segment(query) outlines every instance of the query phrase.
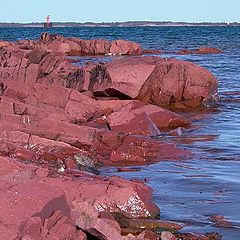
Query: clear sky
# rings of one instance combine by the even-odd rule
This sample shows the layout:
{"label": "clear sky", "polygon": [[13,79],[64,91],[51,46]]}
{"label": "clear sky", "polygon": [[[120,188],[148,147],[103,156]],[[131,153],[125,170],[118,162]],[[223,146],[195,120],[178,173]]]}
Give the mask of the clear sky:
{"label": "clear sky", "polygon": [[197,22],[209,21],[214,22],[231,22],[235,21],[240,22],[240,0],[0,0],[0,22],[42,22],[47,14],[51,15],[53,21],[58,21],[62,22],[66,21],[85,22],[89,21],[98,22],[109,22],[124,21],[139,20],[162,21],[174,21]]}

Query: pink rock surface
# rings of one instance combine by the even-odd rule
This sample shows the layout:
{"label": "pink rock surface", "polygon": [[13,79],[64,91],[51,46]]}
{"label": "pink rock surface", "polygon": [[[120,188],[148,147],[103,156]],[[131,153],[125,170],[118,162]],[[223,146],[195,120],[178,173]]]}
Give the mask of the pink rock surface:
{"label": "pink rock surface", "polygon": [[0,157],[0,163],[5,167],[1,169],[0,182],[1,194],[0,200],[1,204],[0,211],[1,215],[0,220],[8,228],[2,228],[0,232],[0,237],[14,235],[27,236],[38,239],[62,239],[60,236],[66,239],[86,239],[81,231],[76,231],[75,225],[93,235],[102,239],[123,239],[120,233],[120,229],[119,225],[110,213],[116,213],[125,215],[127,217],[154,217],[159,211],[158,207],[151,201],[152,190],[144,184],[126,180],[116,177],[105,178],[92,175],[86,175],[82,178],[74,179],[71,177],[47,176],[51,173],[45,169],[40,168],[33,165],[25,165],[6,158]]}

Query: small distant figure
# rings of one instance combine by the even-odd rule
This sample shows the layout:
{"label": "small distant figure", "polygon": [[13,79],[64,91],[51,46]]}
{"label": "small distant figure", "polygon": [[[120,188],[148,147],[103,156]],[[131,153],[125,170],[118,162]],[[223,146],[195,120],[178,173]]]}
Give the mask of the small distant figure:
{"label": "small distant figure", "polygon": [[50,15],[47,15],[46,18],[46,22],[44,24],[44,28],[51,28],[52,26],[52,24],[50,20]]}

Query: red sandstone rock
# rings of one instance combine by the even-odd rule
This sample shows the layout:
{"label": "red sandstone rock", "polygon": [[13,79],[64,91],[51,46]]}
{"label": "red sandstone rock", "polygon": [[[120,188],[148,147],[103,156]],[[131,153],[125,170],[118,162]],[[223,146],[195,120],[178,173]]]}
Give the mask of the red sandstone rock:
{"label": "red sandstone rock", "polygon": [[[3,167],[0,177],[0,186],[2,194],[0,198],[1,206],[0,210],[1,214],[0,218],[7,228],[1,228],[0,236],[14,236],[18,234],[23,237],[31,237],[35,239],[61,239],[60,236],[70,240],[79,239],[85,239],[85,235],[80,231],[76,231],[75,224],[82,229],[101,239],[123,239],[120,233],[120,229],[119,225],[109,212],[123,214],[128,217],[154,217],[159,211],[155,204],[151,200],[152,190],[143,184],[121,179],[116,177],[106,178],[87,175],[74,181],[72,178],[48,177],[49,171],[46,175],[42,169],[32,165],[24,165],[19,163],[15,163],[6,158],[0,158],[0,163]],[[15,215],[13,219],[11,214]],[[13,202],[18,204],[11,204]]]}
{"label": "red sandstone rock", "polygon": [[217,48],[209,47],[202,47],[195,50],[192,50],[184,49],[177,52],[177,54],[181,55],[188,54],[216,54],[223,53],[223,51]]}
{"label": "red sandstone rock", "polygon": [[[66,199],[62,192],[43,184],[30,183],[24,184],[18,184],[13,187],[9,184],[8,188],[1,188],[1,195],[0,199],[1,205],[0,211],[1,215],[0,217],[1,221],[4,225],[8,227],[8,231],[11,230],[17,233],[19,237],[29,236],[33,238],[40,239],[46,239],[41,231],[46,223],[46,220],[50,218],[54,213],[59,212],[59,217],[54,221],[52,225],[58,224],[54,227],[59,228],[58,232],[63,227],[63,223],[59,222],[59,219],[64,218],[66,219],[66,226],[68,226],[69,231],[64,232],[60,235],[66,239],[70,239],[71,234],[73,239],[77,239],[77,232],[73,223],[71,226],[70,219],[70,210],[67,204]],[[51,225],[46,230],[48,234],[52,232]],[[72,235],[75,234],[75,237]]]}
{"label": "red sandstone rock", "polygon": [[120,227],[117,222],[113,219],[101,216],[98,211],[88,204],[87,204],[80,202],[74,201],[76,202],[73,202],[74,207],[72,211],[72,215],[74,215],[75,221],[77,226],[90,234],[98,238],[98,239],[102,239],[111,240],[111,239],[122,240],[123,238],[121,235],[121,231]]}
{"label": "red sandstone rock", "polygon": [[177,240],[175,236],[170,232],[163,231],[161,234],[161,240]]}
{"label": "red sandstone rock", "polygon": [[[89,90],[94,91],[104,91],[108,93],[112,89],[120,92],[132,98],[136,98],[143,85],[148,78],[154,70],[155,66],[154,64],[146,64],[139,59],[134,61],[126,60],[115,61],[108,64],[102,66],[98,66],[93,70],[95,75],[99,75],[105,77],[102,79],[97,79],[91,83]],[[100,75],[100,71],[102,74]]]}
{"label": "red sandstone rock", "polygon": [[177,239],[181,238],[179,239],[186,240],[208,240],[210,239],[206,236],[202,234],[186,233],[178,233],[180,234],[176,234],[174,235],[178,238]]}
{"label": "red sandstone rock", "polygon": [[141,136],[127,136],[123,141],[122,145],[115,150],[113,150],[110,156],[110,161],[117,163],[121,165],[131,163],[132,165],[147,164],[161,160],[169,159],[173,160],[173,159],[177,160],[185,158],[190,155],[190,152],[182,149],[177,148],[173,143],[169,143],[159,140],[154,140]]}
{"label": "red sandstone rock", "polygon": [[172,105],[183,104],[193,107],[200,105],[203,99],[207,98],[217,91],[217,81],[215,77],[205,69],[191,63],[174,59],[167,59],[167,60],[156,57],[141,57],[143,58],[124,59],[96,67],[93,71],[94,75],[103,76],[95,81],[90,82],[90,90],[94,92],[99,92],[106,93],[111,96],[119,96],[123,95],[140,100],[147,103],[151,103],[162,106],[172,104]]}
{"label": "red sandstone rock", "polygon": [[194,51],[186,49],[183,49],[179,51],[175,54],[183,55],[187,55],[194,54]]}
{"label": "red sandstone rock", "polygon": [[[141,122],[141,132],[133,125],[130,130],[123,126],[121,131],[131,134],[134,126],[134,134],[158,135],[159,132],[155,125],[172,127],[187,123],[187,121],[174,113],[134,100],[122,101],[97,101],[77,91],[94,90],[94,94],[103,92],[107,96],[127,99],[138,98],[148,103],[152,102],[163,105],[157,96],[163,92],[167,95],[173,88],[169,81],[173,79],[178,83],[178,79],[184,82],[187,94],[182,93],[177,101],[192,101],[192,97],[201,92],[200,100],[193,99],[199,102],[204,94],[199,90],[205,85],[202,75],[211,76],[208,72],[191,64],[174,60],[165,60],[157,58],[128,59],[113,63],[96,65],[90,64],[83,67],[75,67],[64,61],[65,54],[105,54],[110,53],[136,55],[141,53],[140,45],[125,41],[115,41],[111,43],[101,40],[85,41],[77,39],[66,39],[62,37],[44,34],[39,41],[26,41],[1,47],[0,72],[0,113],[0,155],[6,157],[0,157],[0,186],[2,194],[0,198],[0,219],[5,225],[0,227],[1,239],[21,237],[39,239],[86,239],[85,233],[76,230],[75,221],[70,214],[73,201],[82,204],[87,204],[100,212],[89,228],[89,232],[101,238],[121,238],[119,225],[108,213],[119,214],[131,218],[155,217],[159,212],[159,208],[151,201],[152,189],[141,183],[115,178],[96,177],[92,174],[78,171],[77,167],[82,166],[84,171],[89,170],[100,157],[101,163],[123,164],[150,163],[154,160],[165,159],[176,159],[189,153],[179,149],[173,144],[141,136],[132,136],[108,130],[107,118],[116,111],[120,112],[131,104],[129,111],[135,125]],[[14,161],[15,160],[31,163],[42,164],[50,169],[42,169],[32,165],[23,165]],[[95,127],[79,126],[81,121],[96,122]],[[204,91],[213,90],[213,79],[210,79]],[[85,222],[81,218],[81,207],[78,213],[78,223]],[[64,176],[55,178],[58,174],[56,170],[62,171]],[[171,92],[170,103],[175,100],[175,95]],[[173,90],[177,92],[182,85],[180,84]],[[162,110],[165,115],[159,120]],[[157,93],[150,87],[157,87]],[[119,115],[123,122],[124,116]],[[192,72],[188,68],[195,68]]]}
{"label": "red sandstone rock", "polygon": [[[157,106],[151,105],[145,105],[145,106],[141,104],[140,107],[136,106],[136,102],[130,102],[130,103],[111,114],[107,118],[107,120],[111,129],[115,131],[122,131],[126,133],[130,133],[131,131],[126,128],[128,125],[131,125],[132,134],[139,134],[139,132],[133,130],[136,128],[139,129],[141,124],[137,124],[133,119],[144,113],[148,115],[149,117],[159,129],[163,130],[167,129],[171,129],[179,127],[188,127],[191,123],[187,119],[175,113],[163,108]],[[150,135],[148,134],[140,134],[143,135]],[[130,121],[132,122],[132,126],[130,122]],[[126,130],[129,131],[130,132],[126,132]],[[158,135],[160,133],[155,133]]]}
{"label": "red sandstone rock", "polygon": [[232,227],[232,223],[227,220],[224,216],[218,215],[214,215],[210,217],[210,220],[215,223],[214,225],[218,227],[230,228]]}
{"label": "red sandstone rock", "polygon": [[65,108],[65,112],[70,115],[70,117],[77,120],[78,121],[86,121],[94,117],[95,114],[100,111],[100,108],[98,106],[97,101],[83,94],[78,92],[79,91],[72,90],[71,94],[69,95],[69,99],[67,103]]}
{"label": "red sandstone rock", "polygon": [[145,231],[138,235],[136,239],[139,240],[160,240],[160,235],[157,234],[149,230],[145,230]]}
{"label": "red sandstone rock", "polygon": [[81,47],[82,55],[104,55],[108,53],[109,53],[111,44],[109,41],[100,39],[98,40],[87,40],[81,41],[80,45]]}
{"label": "red sandstone rock", "polygon": [[223,53],[223,51],[217,48],[209,47],[202,47],[198,49],[194,52],[197,54],[214,54]]}
{"label": "red sandstone rock", "polygon": [[60,53],[70,55],[103,55],[107,54],[122,55],[139,55],[142,51],[140,46],[138,43],[122,40],[117,40],[110,42],[106,40],[101,39],[95,40],[85,40],[70,38],[64,38],[59,35],[51,35],[45,32],[40,38],[38,44],[43,47],[49,52]]}
{"label": "red sandstone rock", "polygon": [[140,55],[142,52],[142,48],[141,50],[140,44],[133,42],[122,40],[114,40],[116,41],[112,41],[111,44],[109,52],[109,54],[118,55]]}
{"label": "red sandstone rock", "polygon": [[11,43],[7,41],[0,41],[0,48],[3,47],[11,46],[10,45]]}
{"label": "red sandstone rock", "polygon": [[117,116],[112,116],[111,114],[107,121],[111,123],[109,125],[111,129],[112,130],[118,132],[123,132],[127,134],[136,135],[155,136],[155,137],[160,135],[160,132],[157,127],[152,121],[146,113],[142,112],[143,113],[136,114],[131,117],[131,119],[126,118],[126,115],[122,118],[121,114]]}

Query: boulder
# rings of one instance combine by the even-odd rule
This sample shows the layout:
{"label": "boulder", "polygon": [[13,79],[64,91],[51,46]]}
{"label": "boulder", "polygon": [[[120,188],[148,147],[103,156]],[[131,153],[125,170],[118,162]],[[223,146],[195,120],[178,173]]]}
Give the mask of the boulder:
{"label": "boulder", "polygon": [[[137,116],[141,116],[143,114],[147,115],[157,127],[161,130],[173,129],[180,127],[187,127],[191,125],[191,122],[182,116],[168,110],[151,104],[147,105],[139,104],[140,107],[136,106],[136,102],[131,102],[124,106],[118,111],[113,112],[107,117],[107,121],[111,129],[119,132],[122,128],[125,133],[130,133],[127,129],[125,132],[123,128],[130,124],[131,126],[128,128],[132,129],[132,134],[150,135],[145,133],[141,134],[141,131],[134,131],[134,128],[140,129],[140,125],[144,123],[139,124],[134,120]],[[158,131],[155,135],[160,135]],[[133,124],[131,125],[130,120]]]}
{"label": "boulder", "polygon": [[202,102],[205,98],[208,98],[217,91],[217,79],[209,72],[207,70],[192,63],[187,62],[174,59],[164,59],[156,57],[142,57],[140,58],[131,58],[119,60],[105,64],[96,66],[91,72],[92,76],[90,79],[89,90],[97,94],[101,93],[112,97],[129,98],[137,99],[146,103],[150,103],[161,106],[173,105],[174,106],[183,105],[189,107],[193,107],[200,106]]}
{"label": "boulder", "polygon": [[[144,112],[138,114],[134,114],[129,118],[125,115],[126,116],[122,116],[121,114],[114,115],[114,113],[109,116],[108,121],[110,127],[113,131],[121,133],[122,132],[126,134],[135,135],[140,135],[156,137],[160,135],[162,135],[161,134],[157,127],[147,114]],[[129,112],[130,116],[131,112]]]}
{"label": "boulder", "polygon": [[109,41],[101,39],[97,39],[99,40],[84,40],[80,42],[80,44],[82,55],[104,55],[109,53],[111,44]]}
{"label": "boulder", "polygon": [[97,114],[100,110],[97,101],[75,90],[72,90],[70,95],[69,96],[69,100],[66,105],[65,110],[65,111],[71,118],[80,123],[81,122],[85,122],[89,120],[89,119],[93,119],[96,114],[97,117]]}
{"label": "boulder", "polygon": [[123,40],[114,40],[116,41],[112,41],[111,44],[109,52],[110,55],[139,55],[143,52],[142,51],[140,44],[134,42]]}

